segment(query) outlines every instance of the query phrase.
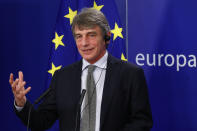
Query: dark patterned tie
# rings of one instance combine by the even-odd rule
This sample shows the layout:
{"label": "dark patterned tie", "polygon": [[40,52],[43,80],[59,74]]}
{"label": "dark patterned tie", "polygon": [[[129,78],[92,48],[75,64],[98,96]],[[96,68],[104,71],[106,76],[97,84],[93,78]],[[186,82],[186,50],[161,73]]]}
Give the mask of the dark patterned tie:
{"label": "dark patterned tie", "polygon": [[85,105],[82,118],[81,122],[80,131],[95,131],[96,114],[96,87],[93,75],[93,72],[96,66],[92,65],[89,65],[88,68],[88,72],[86,84],[87,92],[85,98]]}

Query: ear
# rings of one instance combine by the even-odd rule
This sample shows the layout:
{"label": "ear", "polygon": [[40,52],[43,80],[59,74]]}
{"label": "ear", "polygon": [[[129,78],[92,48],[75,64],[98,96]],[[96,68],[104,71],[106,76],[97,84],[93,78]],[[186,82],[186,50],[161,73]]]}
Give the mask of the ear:
{"label": "ear", "polygon": [[105,40],[106,44],[109,44],[110,42],[111,36],[111,32],[108,32],[105,36]]}

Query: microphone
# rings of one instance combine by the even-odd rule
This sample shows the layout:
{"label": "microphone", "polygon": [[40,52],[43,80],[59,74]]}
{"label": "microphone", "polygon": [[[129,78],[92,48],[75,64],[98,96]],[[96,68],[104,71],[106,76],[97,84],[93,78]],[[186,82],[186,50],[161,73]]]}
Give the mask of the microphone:
{"label": "microphone", "polygon": [[31,114],[31,111],[34,105],[39,103],[52,89],[53,88],[49,88],[38,98],[37,98],[31,106],[29,110],[28,117],[27,127],[27,131],[28,131],[29,127],[30,118]]}
{"label": "microphone", "polygon": [[78,123],[78,117],[80,110],[80,108],[82,104],[86,91],[87,90],[83,89],[81,94],[80,97],[80,98],[77,108],[76,118],[75,131],[77,131]]}
{"label": "microphone", "polygon": [[80,108],[82,104],[86,91],[87,90],[83,89],[81,94],[78,106],[78,108]]}

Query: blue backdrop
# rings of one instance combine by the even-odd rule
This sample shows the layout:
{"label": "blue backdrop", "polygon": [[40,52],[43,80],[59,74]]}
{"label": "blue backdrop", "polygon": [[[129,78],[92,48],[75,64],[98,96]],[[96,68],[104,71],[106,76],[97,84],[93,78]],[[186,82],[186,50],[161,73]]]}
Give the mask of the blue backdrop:
{"label": "blue backdrop", "polygon": [[[194,0],[148,0],[128,0],[128,60],[140,66],[144,69],[149,89],[149,93],[154,122],[154,126],[152,131],[197,131],[197,106],[196,102],[197,98],[197,91],[196,87],[197,75],[196,63],[197,47],[197,7],[196,9],[197,2]],[[21,131],[26,129],[15,115],[13,111],[13,96],[8,82],[9,78],[9,73],[13,72],[15,76],[20,69],[24,72],[28,87],[32,85],[32,89],[28,96],[31,101],[35,100],[45,89],[46,82],[50,48],[53,33],[55,26],[56,18],[59,6],[60,0],[36,0],[32,1],[22,0],[0,0],[0,59],[0,67],[1,71],[0,80],[1,85],[0,98],[1,107],[0,112],[1,117],[0,122],[0,130],[5,131],[19,130]],[[115,0],[124,25],[125,21],[125,1]]]}
{"label": "blue backdrop", "polygon": [[197,106],[196,102],[197,98],[197,90],[196,86],[197,76],[196,62],[197,50],[197,9],[196,7],[197,1],[191,0],[186,1],[182,0],[159,0],[161,1],[153,0],[149,1],[143,0],[130,0],[128,5],[129,7],[128,13],[129,19],[129,25],[128,29],[129,33],[129,60],[143,67],[146,75],[149,88],[152,109],[154,122],[154,126],[153,131],[197,131]]}

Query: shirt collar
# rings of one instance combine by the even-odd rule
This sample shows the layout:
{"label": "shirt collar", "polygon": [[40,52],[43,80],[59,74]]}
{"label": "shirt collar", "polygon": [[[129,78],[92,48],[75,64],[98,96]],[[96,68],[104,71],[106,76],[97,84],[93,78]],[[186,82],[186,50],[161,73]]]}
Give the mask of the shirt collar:
{"label": "shirt collar", "polygon": [[[108,56],[108,52],[107,50],[103,57],[99,59],[96,63],[92,64],[99,68],[106,69],[107,67],[107,60]],[[83,63],[82,68],[82,72],[89,64],[90,66],[90,63],[84,59],[82,61]]]}

